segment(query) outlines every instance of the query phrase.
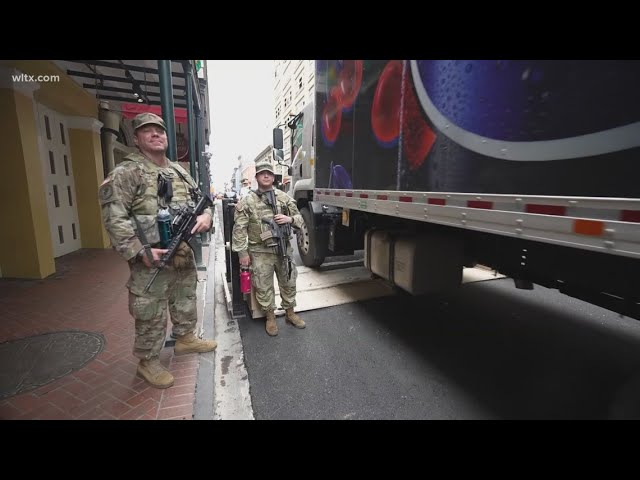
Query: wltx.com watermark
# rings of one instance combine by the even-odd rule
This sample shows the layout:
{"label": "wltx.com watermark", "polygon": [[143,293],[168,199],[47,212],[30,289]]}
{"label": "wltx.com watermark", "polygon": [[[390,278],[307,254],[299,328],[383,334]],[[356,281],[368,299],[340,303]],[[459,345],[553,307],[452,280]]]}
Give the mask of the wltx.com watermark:
{"label": "wltx.com watermark", "polygon": [[31,75],[23,73],[18,74],[12,74],[12,78],[13,82],[36,82],[43,83],[56,82],[60,82],[60,75]]}

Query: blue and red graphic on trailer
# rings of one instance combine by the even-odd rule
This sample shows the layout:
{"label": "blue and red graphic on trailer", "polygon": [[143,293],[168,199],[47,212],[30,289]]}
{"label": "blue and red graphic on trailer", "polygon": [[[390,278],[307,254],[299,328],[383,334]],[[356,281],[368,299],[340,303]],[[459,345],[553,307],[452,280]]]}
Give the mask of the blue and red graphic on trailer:
{"label": "blue and red graphic on trailer", "polygon": [[390,190],[631,198],[640,198],[640,164],[640,61],[600,60],[330,60],[316,62],[316,122],[320,134],[316,152],[316,187]]}

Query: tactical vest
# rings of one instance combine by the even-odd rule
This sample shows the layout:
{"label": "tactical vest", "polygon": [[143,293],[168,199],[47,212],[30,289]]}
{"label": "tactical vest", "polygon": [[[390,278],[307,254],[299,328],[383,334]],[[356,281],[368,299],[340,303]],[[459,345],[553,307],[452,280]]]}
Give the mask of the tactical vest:
{"label": "tactical vest", "polygon": [[192,201],[188,188],[197,188],[197,186],[182,167],[175,162],[170,162],[170,166],[160,167],[142,155],[134,153],[126,156],[123,161],[135,162],[142,181],[133,200],[130,214],[135,215],[147,238],[148,243],[155,246],[160,240],[157,225],[157,215],[159,207],[163,206],[158,196],[158,175],[161,174],[166,178],[171,180],[173,188],[173,196],[167,207],[172,217],[176,215],[181,207]]}
{"label": "tactical vest", "polygon": [[[253,251],[273,252],[273,247],[266,247],[264,242],[260,237],[261,233],[270,228],[260,220],[263,218],[268,219],[272,219],[274,214],[270,206],[265,203],[261,196],[252,190],[248,195],[247,202],[251,212],[248,216],[249,219],[247,227],[248,240],[249,248]],[[279,213],[289,216],[290,212],[286,204],[286,197],[278,193],[278,189],[274,189]]]}

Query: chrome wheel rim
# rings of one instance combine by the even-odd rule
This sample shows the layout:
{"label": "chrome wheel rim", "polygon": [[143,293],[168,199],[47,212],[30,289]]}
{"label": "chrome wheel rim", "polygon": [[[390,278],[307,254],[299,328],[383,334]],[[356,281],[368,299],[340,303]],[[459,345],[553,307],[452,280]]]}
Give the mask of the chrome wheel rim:
{"label": "chrome wheel rim", "polygon": [[304,221],[300,229],[300,233],[297,237],[297,239],[299,250],[305,254],[308,254],[309,250],[309,231],[307,226]]}

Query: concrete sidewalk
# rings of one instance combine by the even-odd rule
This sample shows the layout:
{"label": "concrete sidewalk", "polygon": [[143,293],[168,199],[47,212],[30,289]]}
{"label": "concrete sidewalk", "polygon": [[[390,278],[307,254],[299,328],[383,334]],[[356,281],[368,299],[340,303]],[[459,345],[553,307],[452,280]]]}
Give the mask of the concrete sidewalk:
{"label": "concrete sidewalk", "polygon": [[[247,368],[245,364],[244,348],[240,333],[239,319],[233,319],[229,312],[225,294],[226,274],[226,251],[223,231],[221,202],[216,201],[215,216],[216,233],[212,239],[210,250],[208,289],[207,302],[211,302],[211,315],[208,311],[209,304],[205,305],[205,318],[214,320],[215,338],[218,342],[213,375],[198,379],[196,406],[199,407],[201,397],[205,402],[208,397],[199,395],[201,391],[208,392],[208,385],[204,382],[212,378],[215,384],[211,388],[211,397],[214,402],[213,418],[223,420],[254,420]],[[200,409],[196,408],[196,419],[207,418],[202,416]],[[201,362],[200,371],[205,372],[204,363]]]}

